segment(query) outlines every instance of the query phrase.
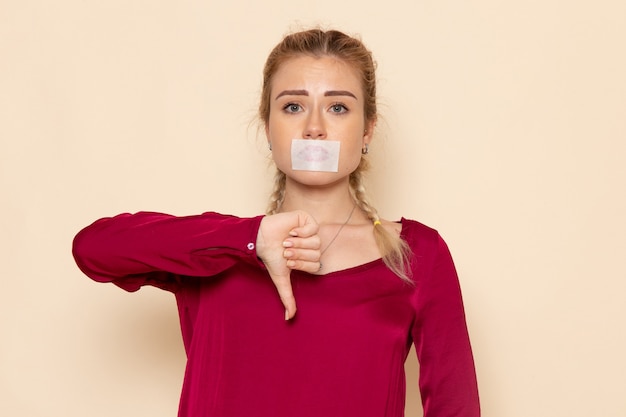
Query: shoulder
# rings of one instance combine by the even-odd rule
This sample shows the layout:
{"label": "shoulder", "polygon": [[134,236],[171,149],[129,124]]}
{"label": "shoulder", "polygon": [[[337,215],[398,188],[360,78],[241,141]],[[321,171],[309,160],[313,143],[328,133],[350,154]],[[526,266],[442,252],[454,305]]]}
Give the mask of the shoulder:
{"label": "shoulder", "polygon": [[420,222],[419,221],[402,217],[399,223],[401,226],[401,233],[403,237],[408,241],[416,240],[417,241],[437,241],[440,237],[439,232],[435,229]]}
{"label": "shoulder", "polygon": [[403,218],[399,221],[402,228],[401,233],[402,238],[406,241],[415,255],[419,257],[434,255],[443,248],[448,249],[445,242],[437,230],[418,221],[411,219]]}
{"label": "shoulder", "polygon": [[402,218],[401,222],[402,226],[402,236],[409,246],[412,253],[411,266],[414,278],[418,283],[437,282],[458,282],[456,275],[453,259],[446,243],[437,230],[417,221],[408,219]]}

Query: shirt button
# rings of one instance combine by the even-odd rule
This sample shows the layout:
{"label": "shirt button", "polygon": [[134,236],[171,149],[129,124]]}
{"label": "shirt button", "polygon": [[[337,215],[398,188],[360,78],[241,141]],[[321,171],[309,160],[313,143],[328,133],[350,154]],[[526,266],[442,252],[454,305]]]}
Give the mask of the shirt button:
{"label": "shirt button", "polygon": [[255,244],[251,242],[247,244],[247,249],[249,250],[253,250],[255,248]]}

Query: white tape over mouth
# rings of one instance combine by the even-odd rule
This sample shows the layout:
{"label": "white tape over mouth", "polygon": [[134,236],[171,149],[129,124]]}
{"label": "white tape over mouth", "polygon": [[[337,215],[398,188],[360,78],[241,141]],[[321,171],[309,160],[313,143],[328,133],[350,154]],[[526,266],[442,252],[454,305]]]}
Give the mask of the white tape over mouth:
{"label": "white tape over mouth", "polygon": [[291,152],[292,170],[298,170],[328,172],[338,172],[338,167],[340,148],[340,141],[323,140],[301,139],[292,139]]}

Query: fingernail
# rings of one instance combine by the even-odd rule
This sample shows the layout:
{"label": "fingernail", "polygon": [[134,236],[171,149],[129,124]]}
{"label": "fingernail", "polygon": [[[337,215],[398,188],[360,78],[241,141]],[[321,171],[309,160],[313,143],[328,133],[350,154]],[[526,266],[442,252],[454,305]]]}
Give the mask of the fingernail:
{"label": "fingernail", "polygon": [[289,235],[293,237],[297,237],[298,235],[296,231],[293,230],[289,232]]}
{"label": "fingernail", "polygon": [[284,252],[284,256],[285,258],[289,258],[289,257],[293,256],[293,252],[289,250],[285,250]]}
{"label": "fingernail", "polygon": [[295,261],[292,260],[288,260],[287,262],[287,266],[291,268],[295,267],[296,265]]}
{"label": "fingernail", "polygon": [[293,242],[289,241],[284,241],[282,245],[284,246],[282,247],[288,248],[293,246]]}
{"label": "fingernail", "polygon": [[289,311],[287,310],[285,310],[285,321],[288,321],[289,319]]}

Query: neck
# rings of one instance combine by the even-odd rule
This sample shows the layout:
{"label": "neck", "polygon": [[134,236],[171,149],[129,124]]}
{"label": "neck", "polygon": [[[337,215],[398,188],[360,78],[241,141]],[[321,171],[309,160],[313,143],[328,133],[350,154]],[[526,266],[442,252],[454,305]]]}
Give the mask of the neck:
{"label": "neck", "polygon": [[[280,211],[304,210],[313,216],[319,224],[340,224],[345,222],[346,216],[354,207],[355,203],[351,197],[348,182],[343,183],[330,186],[316,187],[303,186],[287,179],[285,190],[285,197]],[[362,220],[360,210],[355,210],[352,221]]]}

